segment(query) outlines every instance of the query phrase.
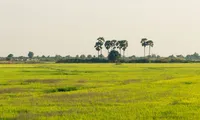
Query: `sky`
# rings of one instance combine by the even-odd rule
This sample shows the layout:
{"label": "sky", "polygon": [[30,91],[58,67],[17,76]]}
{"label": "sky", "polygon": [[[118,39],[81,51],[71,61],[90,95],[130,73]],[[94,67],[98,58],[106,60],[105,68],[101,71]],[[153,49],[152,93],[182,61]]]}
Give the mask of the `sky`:
{"label": "sky", "polygon": [[[129,46],[126,52],[127,56],[135,55],[139,56],[143,56],[143,49],[140,43],[141,38],[147,38],[154,41],[154,46],[151,53],[163,56],[182,54],[184,55],[196,52],[200,53],[200,0],[0,0],[0,56],[6,56],[10,53],[12,53],[16,56],[27,56],[28,51],[33,51],[37,55],[49,55],[53,56],[57,54],[64,56],[69,55],[74,56],[78,54],[86,54],[98,55],[94,48],[95,43],[97,38],[101,36],[108,40],[116,39],[117,40],[128,40]],[[106,57],[107,52],[104,48],[103,52]]]}

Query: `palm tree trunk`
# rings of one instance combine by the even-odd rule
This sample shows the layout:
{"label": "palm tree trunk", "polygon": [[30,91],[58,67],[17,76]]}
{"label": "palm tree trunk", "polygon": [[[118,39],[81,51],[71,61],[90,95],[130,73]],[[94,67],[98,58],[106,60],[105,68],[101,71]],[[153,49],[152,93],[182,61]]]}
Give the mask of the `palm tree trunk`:
{"label": "palm tree trunk", "polygon": [[145,56],[145,46],[144,48],[144,58]]}
{"label": "palm tree trunk", "polygon": [[99,57],[99,50],[98,52],[98,59]]}
{"label": "palm tree trunk", "polygon": [[123,59],[125,56],[125,51],[123,51]]}
{"label": "palm tree trunk", "polygon": [[150,49],[151,47],[149,45],[149,57],[150,55]]}

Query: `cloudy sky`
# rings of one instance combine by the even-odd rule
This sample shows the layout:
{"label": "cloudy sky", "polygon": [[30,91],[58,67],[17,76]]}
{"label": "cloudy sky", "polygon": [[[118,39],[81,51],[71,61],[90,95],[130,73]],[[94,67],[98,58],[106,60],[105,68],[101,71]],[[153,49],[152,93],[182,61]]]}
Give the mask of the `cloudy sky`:
{"label": "cloudy sky", "polygon": [[[6,56],[10,53],[12,53],[16,56],[27,55],[28,51],[32,51],[37,55],[53,55],[57,54],[64,55],[89,54],[97,54],[94,47],[97,37],[102,36],[107,40],[116,39],[120,40],[125,39],[129,41],[129,46],[126,55],[132,55],[143,56],[143,49],[140,44],[141,38],[145,37],[154,41],[155,45],[151,52],[164,56],[180,54],[185,55],[200,51],[200,0],[0,0],[0,56]],[[106,55],[106,50],[104,50],[104,54]]]}

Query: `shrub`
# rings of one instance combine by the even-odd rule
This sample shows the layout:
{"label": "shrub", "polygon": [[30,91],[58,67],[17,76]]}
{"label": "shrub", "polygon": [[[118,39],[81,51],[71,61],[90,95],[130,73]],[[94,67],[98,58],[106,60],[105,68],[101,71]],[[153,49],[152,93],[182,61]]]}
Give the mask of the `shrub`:
{"label": "shrub", "polygon": [[49,93],[60,92],[66,92],[75,91],[79,89],[76,87],[60,87],[62,88],[57,88],[48,90],[45,92]]}
{"label": "shrub", "polygon": [[115,50],[113,50],[109,53],[108,57],[108,60],[112,62],[118,62],[118,60],[119,60],[121,56],[119,52]]}

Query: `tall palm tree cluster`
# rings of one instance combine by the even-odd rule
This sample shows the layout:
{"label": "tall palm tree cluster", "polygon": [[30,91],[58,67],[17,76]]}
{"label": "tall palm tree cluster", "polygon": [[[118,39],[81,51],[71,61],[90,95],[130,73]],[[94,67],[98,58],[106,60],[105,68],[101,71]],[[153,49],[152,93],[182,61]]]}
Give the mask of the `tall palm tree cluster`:
{"label": "tall palm tree cluster", "polygon": [[[122,54],[121,52],[123,51],[123,56],[125,56],[125,50],[127,49],[128,45],[128,41],[126,40],[105,40],[104,37],[101,37],[97,38],[97,43],[96,41],[94,48],[95,46],[95,48],[98,52],[98,58],[101,53],[102,56],[102,50],[104,45],[107,50],[109,55],[110,51],[110,50],[114,50],[118,49],[120,53],[121,54]],[[141,44],[144,48],[144,58],[146,55],[146,47],[149,47],[149,57],[151,54],[151,48],[154,46],[154,42],[151,40],[146,39],[148,38],[142,38],[141,40]]]}
{"label": "tall palm tree cluster", "polygon": [[151,47],[155,46],[154,45],[154,42],[151,40],[146,39],[148,38],[142,38],[141,40],[141,44],[144,48],[144,58],[146,54],[146,50],[145,49],[148,45],[149,47],[149,57],[151,53],[150,50],[151,52]]}
{"label": "tall palm tree cluster", "polygon": [[113,50],[119,49],[120,54],[121,54],[121,50],[123,50],[123,57],[125,54],[125,50],[127,49],[128,45],[128,41],[126,40],[106,40],[102,37],[98,37],[100,38],[97,38],[97,42],[95,44],[95,46],[94,46],[98,53],[98,57],[99,55],[100,51],[102,56],[102,50],[104,45],[107,50],[108,52],[108,55],[112,49]]}

